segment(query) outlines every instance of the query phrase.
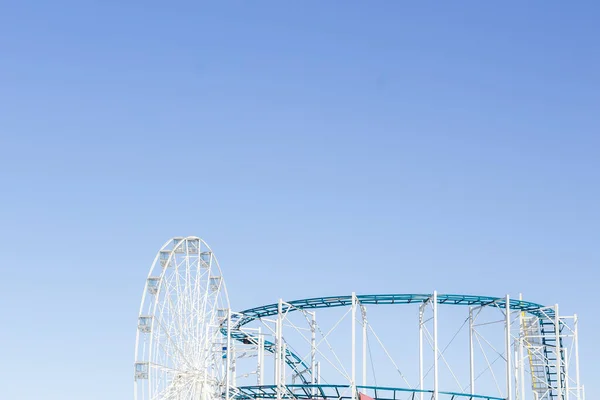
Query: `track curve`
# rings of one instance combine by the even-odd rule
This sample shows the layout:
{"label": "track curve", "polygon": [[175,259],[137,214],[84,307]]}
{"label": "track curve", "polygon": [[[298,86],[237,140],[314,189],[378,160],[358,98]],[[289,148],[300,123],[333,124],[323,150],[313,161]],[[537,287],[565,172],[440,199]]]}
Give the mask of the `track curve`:
{"label": "track curve", "polygon": [[[236,313],[236,318],[232,318],[231,337],[240,342],[258,342],[256,337],[241,330],[242,327],[258,319],[278,314],[278,303],[270,304],[249,309]],[[282,311],[285,313],[297,310],[342,307],[352,306],[352,295],[345,295],[302,299],[284,302]],[[369,294],[365,295],[355,295],[361,305],[398,305],[421,304],[429,301],[433,298],[433,294]],[[506,308],[506,298],[485,296],[454,294],[437,294],[437,303],[441,305],[472,306],[495,306],[501,308]],[[520,311],[542,318],[552,317],[554,312],[541,304],[526,301],[509,299],[508,305],[511,310]],[[310,367],[304,363],[299,356],[287,350],[285,356],[285,362],[300,379],[305,387],[313,386],[307,376],[310,376]],[[265,341],[265,350],[272,353],[276,352],[274,343]],[[497,398],[486,396],[469,396],[484,399],[494,400]],[[396,391],[407,391],[420,392],[410,389],[395,388]],[[221,331],[226,337],[227,333],[227,326],[222,326]],[[452,398],[460,399],[460,393],[447,393],[458,397]],[[261,392],[261,398],[268,398],[267,394]],[[319,391],[324,390],[320,384]]]}

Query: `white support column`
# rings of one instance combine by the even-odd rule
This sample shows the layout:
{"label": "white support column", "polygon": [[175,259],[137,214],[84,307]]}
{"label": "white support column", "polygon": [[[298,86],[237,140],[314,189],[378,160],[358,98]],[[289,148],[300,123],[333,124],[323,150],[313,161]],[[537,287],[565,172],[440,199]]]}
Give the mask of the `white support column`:
{"label": "white support column", "polygon": [[231,371],[231,309],[227,309],[227,327],[226,350],[226,391],[225,396],[226,400],[230,400],[230,393]]}
{"label": "white support column", "polygon": [[[419,389],[424,391],[424,376],[423,355],[423,333],[424,313],[424,309],[427,303],[424,303],[419,306]],[[420,391],[420,400],[424,400],[424,393]]]}
{"label": "white support column", "polygon": [[281,388],[282,382],[281,383],[282,370],[282,329],[282,299],[279,299],[278,304],[278,310],[276,326],[276,343],[275,366],[275,382],[276,388],[277,400],[281,400],[282,396],[282,392]]}
{"label": "white support column", "polygon": [[262,334],[260,326],[258,329],[258,347],[257,352],[258,350],[257,373],[257,384],[262,386],[264,383],[264,369],[263,371],[264,365],[264,337]]}
{"label": "white support column", "polygon": [[[281,373],[281,377],[280,384],[282,387],[285,386],[286,382],[286,375],[285,360],[285,356],[287,353],[287,345],[286,343],[282,343],[282,352]],[[292,380],[293,378],[293,373],[292,375]]]}
{"label": "white support column", "polygon": [[361,305],[362,325],[362,385],[365,386],[367,385],[367,326],[366,307]]}
{"label": "white support column", "polygon": [[575,344],[574,342],[575,359],[576,367],[575,365],[576,370],[577,400],[581,400],[585,398],[581,396],[580,374],[579,367],[579,357],[578,334],[578,317],[575,313],[574,318],[574,338]]}
{"label": "white support column", "polygon": [[474,354],[474,322],[473,309],[471,306],[469,309],[469,337],[470,359],[470,393],[475,395],[475,377]]}
{"label": "white support column", "polygon": [[524,339],[520,336],[519,343],[519,365],[520,387],[519,392],[520,390],[520,395],[518,400],[526,400],[525,381],[525,368],[526,362],[525,364],[524,343]]}
{"label": "white support column", "polygon": [[351,352],[351,381],[352,399],[354,400],[357,398],[356,393],[356,313],[357,301],[355,293],[353,291],[352,296],[352,304],[351,317],[352,319],[351,324],[352,328],[351,343],[352,347]]}
{"label": "white support column", "polygon": [[237,357],[235,349],[235,346],[232,346],[230,353],[231,357],[231,386],[235,388],[237,385],[237,374],[236,361]]}
{"label": "white support column", "polygon": [[512,400],[512,363],[511,340],[511,323],[510,302],[510,298],[507,294],[505,300],[506,301],[505,308],[506,324],[505,322],[506,336],[505,348],[506,358],[506,400]]}
{"label": "white support column", "polygon": [[321,363],[319,362],[317,362],[317,384],[321,385]]}
{"label": "white support column", "polygon": [[[519,330],[519,357],[520,381],[520,398],[517,400],[525,400],[525,359],[524,350],[525,346],[524,339],[524,311],[519,311]],[[522,294],[519,295],[519,300],[522,301]]]}
{"label": "white support column", "polygon": [[561,371],[561,359],[560,332],[560,327],[559,308],[557,303],[555,306],[555,319],[554,324],[555,322],[556,341],[555,345],[556,359],[557,386],[557,396],[556,400],[563,400],[562,392]]}
{"label": "white support column", "polygon": [[279,336],[279,316],[278,316],[275,322],[275,335],[274,340],[275,350],[273,359],[274,359],[273,371],[274,373],[274,383],[277,387],[279,384],[279,353],[280,353],[278,340]]}
{"label": "white support column", "polygon": [[513,337],[512,340],[512,350],[513,362],[514,368],[513,368],[514,400],[521,400],[522,398],[520,387],[521,389],[520,377],[521,377],[520,373],[519,342],[519,338]]}
{"label": "white support column", "polygon": [[567,348],[564,349],[565,380],[565,399],[563,400],[570,400],[570,396],[569,367],[569,354],[567,350]]}
{"label": "white support column", "polygon": [[439,382],[438,343],[438,312],[437,291],[434,291],[433,298],[433,325],[434,347],[434,381],[433,396],[434,400],[439,400],[439,388],[438,390]]}
{"label": "white support column", "polygon": [[[311,327],[311,384],[315,385],[317,382],[316,349],[316,312],[312,312]],[[316,388],[312,388],[311,392],[313,396],[316,395]]]}

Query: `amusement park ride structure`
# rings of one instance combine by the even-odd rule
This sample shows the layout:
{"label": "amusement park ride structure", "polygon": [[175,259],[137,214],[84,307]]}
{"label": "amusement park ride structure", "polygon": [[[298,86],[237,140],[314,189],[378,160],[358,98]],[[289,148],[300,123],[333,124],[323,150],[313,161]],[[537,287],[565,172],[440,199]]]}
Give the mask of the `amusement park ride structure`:
{"label": "amusement park ride structure", "polygon": [[[517,298],[446,294],[355,294],[284,301],[235,312],[230,307],[224,280],[212,250],[199,237],[176,237],[165,243],[156,256],[146,281],[138,318],[134,372],[134,399],[139,400],[188,399],[278,400],[285,399],[318,400],[347,399],[404,400],[585,400],[584,388],[580,381],[577,316],[560,316],[558,305],[546,306]],[[376,308],[383,308],[389,337],[405,345],[401,331],[415,330],[414,362],[407,362],[408,356],[395,357],[374,328],[371,319]],[[446,341],[443,337],[441,312],[456,317],[463,325]],[[382,364],[382,359],[389,363],[393,385],[378,386],[373,364]],[[393,317],[398,306],[415,310],[414,326]],[[452,355],[449,349],[458,342],[463,342],[464,350]],[[372,357],[372,344],[379,349],[382,357]],[[341,317],[332,318],[326,314],[336,310]]]}

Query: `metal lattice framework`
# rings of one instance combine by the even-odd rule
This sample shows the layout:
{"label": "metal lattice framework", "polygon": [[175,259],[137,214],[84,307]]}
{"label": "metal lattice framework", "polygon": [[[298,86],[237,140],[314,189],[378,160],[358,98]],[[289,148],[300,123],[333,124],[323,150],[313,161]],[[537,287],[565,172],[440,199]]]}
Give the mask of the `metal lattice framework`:
{"label": "metal lattice framework", "polygon": [[[578,326],[577,316],[560,316],[557,305],[547,306],[514,298],[449,294],[377,294],[322,297],[278,302],[237,312],[230,310],[221,273],[213,253],[200,238],[174,238],[165,244],[155,259],[147,280],[140,310],[136,343],[135,386],[136,400],[163,399],[211,399],[240,400],[273,399],[440,400],[482,399],[487,400],[585,400],[585,393],[579,377]],[[418,379],[405,376],[406,366],[392,356],[367,317],[367,307],[413,305],[418,308]],[[367,359],[372,361],[370,340],[376,344],[397,372],[396,380],[404,381],[405,387],[377,386],[375,377],[367,378]],[[468,311],[461,327],[444,347],[439,335],[448,331],[440,328],[439,308],[461,306]],[[462,382],[463,377],[453,369],[447,350],[462,329],[468,335],[469,363],[459,368],[468,369],[468,382]],[[343,320],[350,321],[350,355],[337,352],[333,333],[339,330]],[[327,331],[317,322],[317,310],[340,309],[345,314]],[[489,385],[478,385],[483,374],[489,377]],[[443,389],[449,382],[455,382],[454,389]],[[357,348],[363,350],[358,363]],[[362,385],[358,382],[357,373],[362,375]],[[338,381],[328,382],[334,375]],[[488,337],[489,328],[495,333]],[[356,342],[359,335],[363,344]]]}

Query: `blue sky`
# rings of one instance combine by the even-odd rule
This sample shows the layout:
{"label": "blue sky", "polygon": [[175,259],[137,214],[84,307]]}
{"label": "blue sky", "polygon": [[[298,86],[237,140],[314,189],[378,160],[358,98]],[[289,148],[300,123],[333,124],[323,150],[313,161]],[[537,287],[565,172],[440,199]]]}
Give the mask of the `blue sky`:
{"label": "blue sky", "polygon": [[212,246],[222,265],[234,308],[247,308],[285,298],[340,294],[390,292],[452,292],[497,295],[524,293],[526,300],[559,305],[565,313],[578,313],[581,319],[582,371],[589,399],[600,395],[592,380],[599,371],[596,360],[600,355],[593,336],[599,328],[594,302],[599,261],[600,99],[600,6],[592,2],[443,2],[435,3],[331,1],[281,2],[104,1],[0,2],[0,174],[3,193],[0,214],[2,328],[0,332],[2,399],[131,399],[133,353],[137,313],[145,276],[156,251],[170,236],[199,235]]}

